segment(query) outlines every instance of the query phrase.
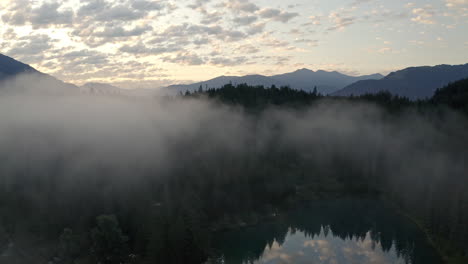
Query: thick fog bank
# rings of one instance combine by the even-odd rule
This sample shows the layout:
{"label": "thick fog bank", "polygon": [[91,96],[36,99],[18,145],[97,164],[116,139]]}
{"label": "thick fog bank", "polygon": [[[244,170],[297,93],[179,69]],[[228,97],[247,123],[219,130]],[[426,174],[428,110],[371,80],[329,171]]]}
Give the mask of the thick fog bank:
{"label": "thick fog bank", "polygon": [[29,77],[6,83],[0,97],[0,154],[2,177],[40,173],[41,169],[55,163],[60,164],[60,174],[64,177],[73,179],[74,175],[84,175],[90,170],[102,169],[106,175],[131,181],[139,177],[135,171],[151,171],[157,178],[157,170],[165,171],[193,157],[205,157],[208,163],[215,162],[224,155],[235,156],[252,155],[280,150],[294,151],[300,156],[314,164],[315,168],[338,166],[337,159],[372,174],[377,162],[395,177],[421,178],[428,174],[436,174],[445,177],[466,172],[467,121],[465,117],[447,111],[434,118],[411,112],[396,117],[389,115],[374,105],[325,101],[303,110],[270,109],[257,116],[245,114],[242,109],[224,106],[202,99],[163,98],[155,99],[138,99],[125,97],[81,95],[74,91],[70,93],[40,93],[44,90],[55,91],[61,87],[44,87]]}

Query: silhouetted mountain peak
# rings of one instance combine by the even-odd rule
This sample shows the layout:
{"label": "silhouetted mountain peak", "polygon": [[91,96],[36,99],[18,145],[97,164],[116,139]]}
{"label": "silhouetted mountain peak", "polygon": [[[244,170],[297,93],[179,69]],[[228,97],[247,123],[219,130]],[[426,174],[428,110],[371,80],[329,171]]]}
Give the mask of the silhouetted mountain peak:
{"label": "silhouetted mountain peak", "polygon": [[173,85],[166,87],[166,91],[171,94],[188,91],[195,91],[202,85],[203,89],[210,88],[220,88],[227,83],[238,84],[245,83],[249,85],[256,86],[260,85],[267,87],[274,85],[278,87],[284,86],[288,86],[294,89],[300,90],[311,91],[316,87],[321,94],[328,94],[334,92],[356,81],[366,79],[379,79],[383,77],[382,75],[378,74],[356,77],[343,74],[336,71],[330,72],[322,70],[314,71],[306,68],[302,68],[293,72],[270,76],[254,74],[243,76],[220,76],[210,80],[191,84],[181,85]]}
{"label": "silhouetted mountain peak", "polygon": [[422,99],[431,97],[437,88],[443,87],[449,83],[468,77],[468,64],[460,65],[445,65],[413,67],[409,67],[398,71],[392,72],[380,80],[371,80],[356,82],[335,93],[335,95],[342,96],[346,96],[353,95],[357,96],[369,93],[377,93],[383,91],[388,91],[392,94],[407,97],[411,99]]}
{"label": "silhouetted mountain peak", "polygon": [[314,71],[306,68],[301,68],[303,69],[299,69],[294,72],[296,73],[314,73]]}
{"label": "silhouetted mountain peak", "polygon": [[38,71],[29,65],[25,64],[5,55],[0,54],[0,81],[2,81],[2,89],[6,89],[10,91],[17,92],[28,90],[39,93],[53,93],[57,94],[65,93],[76,92],[77,90],[75,85],[66,83],[51,76]]}
{"label": "silhouetted mountain peak", "polygon": [[1,54],[0,55],[0,79],[4,79],[10,77],[12,77],[18,74],[25,73],[39,73],[39,72],[29,65],[25,64],[5,55]]}
{"label": "silhouetted mountain peak", "polygon": [[90,82],[80,87],[80,92],[84,94],[97,95],[124,95],[125,91],[122,89],[113,85],[105,83],[94,82]]}

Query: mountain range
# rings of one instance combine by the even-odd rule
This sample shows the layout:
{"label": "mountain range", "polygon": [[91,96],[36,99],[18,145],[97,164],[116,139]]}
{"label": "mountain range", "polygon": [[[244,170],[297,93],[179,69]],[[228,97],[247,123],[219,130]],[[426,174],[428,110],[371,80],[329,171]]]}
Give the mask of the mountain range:
{"label": "mountain range", "polygon": [[[33,89],[31,84],[36,84],[35,87],[41,87],[41,90],[34,91],[41,93],[67,93],[77,91],[77,86],[59,80],[54,77],[40,72],[28,65],[18,61],[10,57],[0,54],[0,84],[3,88],[3,91],[7,90],[14,92]],[[8,83],[8,85],[1,85],[3,83]]]}
{"label": "mountain range", "polygon": [[123,89],[120,88],[112,85],[103,83],[89,82],[79,87],[81,93],[86,94],[92,94],[111,95],[121,95]]}
{"label": "mountain range", "polygon": [[[158,93],[152,89],[122,89],[109,84],[97,83],[88,83],[80,87],[62,81],[38,71],[32,67],[7,56],[0,54],[0,84],[15,79],[8,87],[12,90],[33,89],[31,84],[41,83],[34,87],[51,87],[46,92],[78,92],[83,94],[104,95],[117,95],[147,97],[163,94],[174,95],[182,92],[199,90],[200,85],[203,89],[210,88],[219,88],[228,83],[237,84],[247,84],[255,86],[261,85],[266,87],[277,86],[288,86],[294,89],[312,91],[315,86],[320,94],[336,96],[357,96],[369,93],[377,93],[381,91],[388,91],[392,94],[407,97],[413,100],[431,97],[437,89],[451,83],[468,77],[468,64],[458,65],[445,65],[412,67],[393,72],[384,77],[380,74],[368,75],[353,77],[335,71],[329,72],[321,70],[315,71],[307,69],[302,69],[289,73],[270,76],[257,75],[235,76],[222,76],[205,81],[189,84],[173,85],[162,88]],[[18,76],[25,76],[18,81]]]}
{"label": "mountain range", "polygon": [[359,81],[347,86],[341,90],[332,94],[336,96],[357,96],[370,93],[377,93],[381,91],[388,91],[395,95],[406,97],[413,100],[418,99],[423,99],[432,97],[437,89],[447,85],[448,84],[468,77],[468,64],[462,65],[439,65],[431,67],[430,66],[412,67],[394,72],[379,80],[365,80]]}
{"label": "mountain range", "polygon": [[156,89],[146,89],[142,88],[134,89],[125,89],[105,83],[89,82],[79,87],[81,94],[100,95],[113,95],[118,96],[141,97],[153,97],[157,95]]}
{"label": "mountain range", "polygon": [[165,93],[172,94],[176,94],[188,91],[192,92],[196,90],[201,86],[203,89],[210,88],[219,88],[224,85],[230,83],[235,85],[245,83],[254,86],[261,86],[270,87],[274,85],[278,87],[285,86],[300,90],[311,91],[316,87],[319,92],[325,95],[335,92],[348,85],[360,80],[375,79],[379,79],[383,77],[381,74],[377,74],[354,77],[337,72],[329,72],[321,70],[315,71],[307,69],[301,69],[294,72],[270,76],[257,75],[235,76],[222,76],[212,79],[206,81],[189,84],[185,84],[173,85],[163,88]]}

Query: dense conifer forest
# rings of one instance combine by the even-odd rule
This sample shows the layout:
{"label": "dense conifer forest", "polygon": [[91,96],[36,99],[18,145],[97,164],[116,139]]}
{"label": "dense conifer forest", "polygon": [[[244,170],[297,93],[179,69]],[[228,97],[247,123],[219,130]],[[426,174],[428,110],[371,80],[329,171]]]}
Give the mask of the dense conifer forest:
{"label": "dense conifer forest", "polygon": [[[0,153],[0,249],[14,243],[15,254],[32,263],[122,263],[202,263],[212,255],[212,233],[257,223],[295,207],[298,203],[333,197],[353,196],[378,198],[386,201],[414,219],[429,233],[442,253],[454,260],[468,257],[468,151],[468,80],[463,80],[439,89],[432,99],[415,101],[385,93],[355,97],[329,97],[313,92],[298,91],[287,87],[255,87],[229,84],[219,89],[208,89],[164,99],[162,104],[182,106],[200,101],[215,105],[214,109],[238,114],[220,118],[212,112],[206,112],[194,133],[182,133],[183,137],[166,137],[171,146],[163,150],[166,161],[148,154],[149,164],[120,162],[117,169],[104,161],[95,163],[85,157],[79,167],[71,166],[73,157],[88,154],[83,149],[70,147],[61,152],[31,154],[28,149],[41,143],[42,130],[34,131],[38,138],[16,135],[23,140],[17,143],[25,150],[16,158],[4,150]],[[387,247],[391,242],[391,231],[378,232]],[[305,231],[316,232],[319,227],[303,225]],[[53,139],[46,138],[47,149],[54,149]],[[246,132],[240,136],[232,128],[240,126]],[[341,124],[355,123],[355,127],[333,128]],[[321,117],[334,116],[334,121]],[[158,166],[164,162],[172,166]]]}

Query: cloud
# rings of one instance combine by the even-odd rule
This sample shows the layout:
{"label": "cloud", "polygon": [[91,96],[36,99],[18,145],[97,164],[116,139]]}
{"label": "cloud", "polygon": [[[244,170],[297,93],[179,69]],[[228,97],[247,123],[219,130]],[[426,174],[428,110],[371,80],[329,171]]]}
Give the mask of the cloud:
{"label": "cloud", "polygon": [[308,45],[309,46],[314,47],[318,46],[318,43],[319,41],[315,39],[300,38],[302,39],[295,39],[295,42],[298,43],[304,43]]}
{"label": "cloud", "polygon": [[186,51],[182,52],[180,52],[175,56],[169,56],[162,58],[163,61],[173,63],[187,65],[200,65],[205,63],[205,60],[196,54]]}
{"label": "cloud", "polygon": [[60,58],[64,58],[68,60],[69,61],[63,61],[62,59],[62,62],[67,63],[67,67],[74,67],[86,64],[95,65],[105,64],[108,63],[108,56],[105,54],[100,53],[95,51],[83,50],[76,50],[78,51],[73,51],[65,53]]}
{"label": "cloud", "polygon": [[450,13],[446,14],[449,16],[456,17],[468,17],[468,0],[446,0],[446,6],[450,9]]}
{"label": "cloud", "polygon": [[363,16],[363,20],[368,20],[374,23],[384,23],[390,21],[398,20],[403,19],[407,19],[412,16],[410,15],[412,14],[407,11],[383,10],[374,10],[369,14],[367,14]]}
{"label": "cloud", "polygon": [[240,46],[235,49],[238,52],[244,54],[250,54],[257,53],[261,50],[259,48],[254,46],[250,44],[245,44]]}
{"label": "cloud", "polygon": [[137,26],[133,28],[128,30],[126,29],[121,26],[106,26],[103,31],[99,31],[95,32],[94,36],[98,37],[109,38],[123,37],[138,36],[143,34],[148,31],[150,31],[154,28],[148,25],[143,25],[145,26]]}
{"label": "cloud", "polygon": [[246,16],[235,17],[233,21],[237,24],[242,25],[249,25],[253,23],[258,20],[258,16],[248,15]]}
{"label": "cloud", "polygon": [[171,3],[163,1],[152,1],[142,0],[132,1],[124,0],[116,3],[104,0],[86,0],[78,7],[77,16],[78,23],[73,28],[72,35],[81,38],[81,41],[90,47],[98,47],[111,42],[115,41],[114,38],[122,38],[122,42],[127,38],[144,35],[145,33],[153,31],[153,26],[147,20],[151,14],[160,14],[163,12],[172,12],[173,8]]}
{"label": "cloud", "polygon": [[148,19],[155,15],[169,14],[175,10],[174,5],[166,1],[155,1],[141,0],[133,1],[125,0],[114,2],[104,0],[86,0],[78,7],[77,14],[77,19],[79,23],[73,27],[72,35],[81,38],[81,41],[91,47],[97,47],[113,41],[113,38],[119,37],[120,38],[140,36],[149,31],[153,31],[152,23],[148,23]]}
{"label": "cloud", "polygon": [[250,26],[247,31],[247,32],[249,35],[253,35],[261,33],[264,31],[266,24],[264,23],[255,23],[257,24],[250,25]]}
{"label": "cloud", "polygon": [[277,39],[277,38],[270,37],[269,35],[265,35],[263,36],[262,37],[262,44],[269,47],[279,48],[280,47],[285,47],[289,46],[289,42]]}
{"label": "cloud", "polygon": [[224,7],[233,10],[231,11],[242,12],[252,13],[260,9],[257,5],[252,3],[248,0],[232,0],[225,2],[219,6]]}
{"label": "cloud", "polygon": [[31,6],[28,0],[20,0],[16,1],[10,1],[7,5],[2,7],[4,10],[2,17],[2,21],[7,24],[14,25],[23,25],[27,22],[28,16],[28,15],[31,11]]}
{"label": "cloud", "polygon": [[383,54],[388,53],[393,51],[392,48],[387,47],[383,47],[385,48],[382,48],[376,51],[379,53]]}
{"label": "cloud", "polygon": [[320,16],[316,16],[314,15],[309,17],[311,21],[311,24],[314,25],[321,25],[321,21],[322,17]]}
{"label": "cloud", "polygon": [[110,21],[114,20],[127,21],[136,20],[142,18],[146,15],[146,11],[139,9],[130,9],[126,6],[122,5],[117,5],[119,6],[113,6],[108,9],[107,8],[102,11],[95,16],[94,19],[98,21]]}
{"label": "cloud", "polygon": [[202,7],[204,7],[206,4],[211,2],[211,0],[194,0],[196,1],[192,4],[188,5],[188,7],[192,9],[196,9]]}
{"label": "cloud", "polygon": [[74,16],[74,12],[70,9],[62,10],[60,2],[50,2],[42,3],[39,7],[33,8],[30,1],[22,0],[13,3],[9,9],[7,9],[5,14],[3,14],[2,19],[5,23],[13,25],[23,25],[29,22],[32,26],[36,28],[43,27],[47,27],[53,25],[68,25],[72,23]]}
{"label": "cloud", "polygon": [[354,0],[351,4],[351,6],[356,6],[367,3],[375,1],[373,0]]}
{"label": "cloud", "polygon": [[166,7],[162,2],[158,1],[154,1],[138,0],[134,0],[131,4],[132,7],[137,10],[147,10],[145,11],[152,10],[162,10]]}
{"label": "cloud", "polygon": [[329,31],[342,30],[347,27],[355,23],[357,19],[357,18],[353,16],[349,16],[345,14],[345,16],[344,17],[342,13],[335,12],[331,12],[329,15],[329,19],[331,20],[334,25],[328,28],[327,30]]}
{"label": "cloud", "polygon": [[15,43],[13,47],[10,48],[6,53],[16,57],[25,58],[27,61],[27,57],[31,55],[40,55],[54,46],[51,43],[54,41],[48,36],[44,34],[36,35],[27,36],[19,38],[19,41]]}
{"label": "cloud", "polygon": [[2,18],[3,22],[8,23],[6,24],[14,25],[18,26],[23,25],[26,23],[26,18],[23,13],[19,12],[16,12],[12,13],[8,13],[3,15]]}
{"label": "cloud", "polygon": [[237,30],[228,30],[218,25],[209,26],[203,25],[198,25],[186,23],[179,25],[174,25],[167,28],[159,35],[166,38],[175,37],[183,37],[199,35],[203,35],[214,36],[221,40],[228,41],[236,41],[246,37],[245,33]]}
{"label": "cloud", "polygon": [[427,5],[427,6],[420,8],[414,8],[412,11],[412,13],[416,16],[411,19],[411,20],[417,23],[424,24],[434,24],[436,23],[434,19],[433,18],[435,14],[435,12],[431,5]]}
{"label": "cloud", "polygon": [[468,6],[468,0],[446,0],[445,3],[446,1],[446,6],[449,7],[459,7]]}
{"label": "cloud", "polygon": [[[138,1],[131,4],[127,3],[123,4],[114,4],[104,0],[98,0],[92,1],[88,0],[85,4],[80,7],[78,11],[78,15],[81,19],[86,18],[92,21],[106,21],[106,22],[115,20],[120,21],[129,21],[136,20],[142,18],[147,15],[149,11],[155,10],[153,4],[149,3],[146,1]],[[158,5],[156,10],[160,10],[163,8]],[[150,8],[142,8],[145,6]]]}
{"label": "cloud", "polygon": [[214,12],[209,12],[205,9],[203,8],[198,8],[199,12],[202,13],[203,17],[201,21],[202,24],[208,25],[216,23],[222,20],[225,13],[216,11]]}
{"label": "cloud", "polygon": [[258,14],[263,18],[269,18],[275,21],[279,21],[285,23],[299,15],[298,13],[294,13],[282,11],[278,9],[269,8],[265,8],[265,9],[260,10]]}
{"label": "cloud", "polygon": [[54,3],[45,3],[38,8],[32,10],[30,21],[34,26],[43,25],[58,25],[71,24],[73,20],[74,14],[72,10],[59,11],[60,4],[56,2]]}
{"label": "cloud", "polygon": [[233,66],[237,65],[246,64],[247,60],[248,59],[244,56],[239,57],[230,58],[222,57],[216,57],[211,59],[210,62],[211,64],[219,66]]}
{"label": "cloud", "polygon": [[125,45],[119,48],[119,51],[132,54],[146,54],[157,55],[165,53],[169,53],[178,51],[182,50],[182,48],[176,45],[172,45],[155,47],[148,47],[141,43],[134,45]]}
{"label": "cloud", "polygon": [[[59,57],[73,51],[87,49],[96,52],[97,59],[93,62],[91,58],[71,61],[67,58],[62,58],[78,70],[78,61],[88,63],[79,68],[88,74],[94,63],[99,63],[103,69],[102,55],[108,56],[107,65],[112,68],[117,61],[124,65],[128,59],[151,61],[151,65],[158,65],[172,61],[181,65],[196,65],[203,61],[207,66],[218,65],[236,65],[237,57],[250,54],[247,61],[257,66],[248,66],[247,72],[263,72],[268,64],[274,65],[276,61],[273,57],[283,52],[293,56],[290,66],[283,60],[285,66],[292,67],[306,56],[310,59],[310,55],[304,55],[304,50],[327,42],[327,32],[344,30],[357,23],[371,32],[377,27],[387,26],[393,30],[402,30],[403,19],[412,20],[423,25],[432,23],[436,21],[438,13],[424,6],[414,4],[404,8],[405,2],[394,7],[383,3],[374,9],[370,0],[349,0],[347,5],[328,6],[332,12],[322,14],[320,6],[304,3],[300,5],[249,0],[189,0],[185,1],[159,0],[1,0],[0,5],[1,26],[0,31],[0,49],[14,57],[34,64],[33,66],[50,73],[61,71],[66,64],[60,65]],[[462,23],[458,16],[466,14],[463,10],[466,6],[466,0],[442,0],[442,7],[447,15],[444,19],[454,19],[443,26],[454,27]],[[51,36],[49,42],[42,38],[33,43],[23,37],[34,36],[38,33]],[[181,68],[173,67],[172,74],[179,77]],[[291,69],[275,67],[274,71],[285,71]],[[201,76],[190,76],[184,79],[206,78]],[[412,27],[410,30],[423,31]],[[124,72],[114,74],[123,76]],[[375,47],[374,53],[381,47]],[[140,72],[146,71],[141,67]],[[406,45],[411,46],[406,40]]]}

